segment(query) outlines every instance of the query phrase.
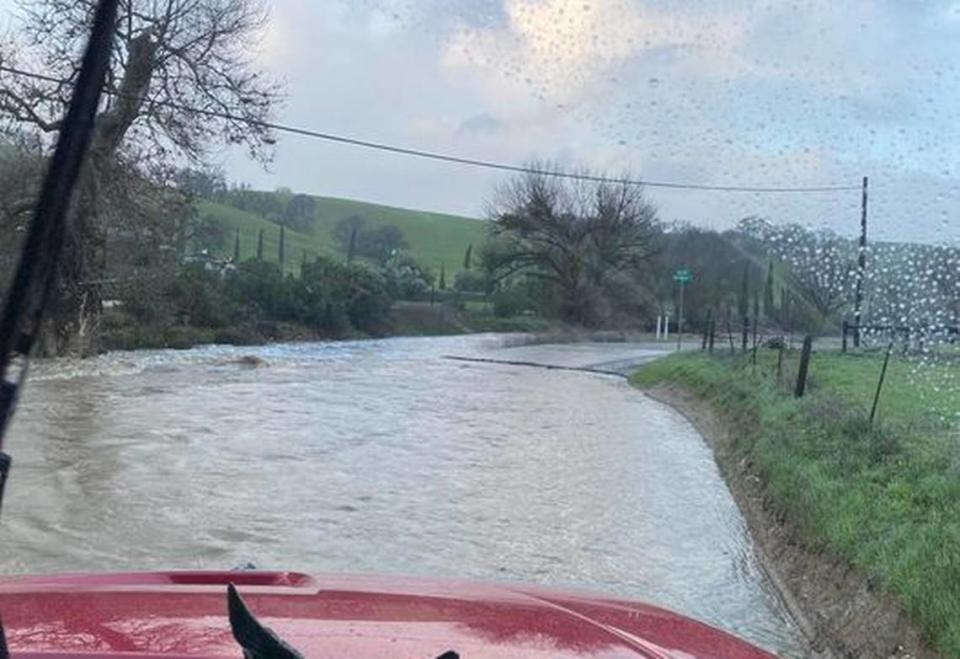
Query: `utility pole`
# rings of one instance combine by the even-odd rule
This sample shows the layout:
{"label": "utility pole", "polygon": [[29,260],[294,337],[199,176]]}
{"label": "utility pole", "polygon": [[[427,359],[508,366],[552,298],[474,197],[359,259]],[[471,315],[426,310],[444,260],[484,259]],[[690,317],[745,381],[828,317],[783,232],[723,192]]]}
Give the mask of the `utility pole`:
{"label": "utility pole", "polygon": [[860,346],[860,339],[863,297],[863,286],[866,269],[867,223],[868,185],[868,177],[864,176],[862,184],[861,227],[859,246],[857,275],[855,297],[854,320],[855,324],[853,340],[855,349]]}
{"label": "utility pole", "polygon": [[683,330],[684,291],[687,284],[693,281],[693,275],[687,268],[682,268],[675,271],[672,279],[679,284],[680,288],[679,309],[677,327],[678,336],[677,345],[677,351],[681,350],[682,346]]}

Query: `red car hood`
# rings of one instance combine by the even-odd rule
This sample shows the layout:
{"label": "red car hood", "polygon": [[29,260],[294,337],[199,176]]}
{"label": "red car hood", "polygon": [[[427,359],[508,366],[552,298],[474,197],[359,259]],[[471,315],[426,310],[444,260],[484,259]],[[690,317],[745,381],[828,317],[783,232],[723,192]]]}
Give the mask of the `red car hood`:
{"label": "red car hood", "polygon": [[770,658],[768,654],[715,629],[658,608],[639,603],[525,587],[436,580],[330,575],[315,578],[297,573],[255,572],[171,572],[7,578],[0,581],[0,612],[12,657],[103,656],[239,657],[241,653],[229,630],[225,584],[233,582],[257,618],[305,656],[344,659],[373,658],[431,659],[451,649],[465,659],[583,658],[587,657]]}

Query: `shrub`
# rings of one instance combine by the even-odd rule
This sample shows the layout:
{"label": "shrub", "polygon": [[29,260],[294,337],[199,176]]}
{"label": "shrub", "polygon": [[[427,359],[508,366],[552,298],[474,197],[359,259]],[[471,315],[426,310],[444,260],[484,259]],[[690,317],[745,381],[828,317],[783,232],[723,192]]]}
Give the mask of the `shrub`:
{"label": "shrub", "polygon": [[491,298],[493,305],[494,315],[498,317],[506,317],[519,315],[525,312],[532,312],[536,305],[536,301],[531,297],[530,292],[527,286],[520,284],[509,286],[501,288],[494,292]]}
{"label": "shrub", "polygon": [[234,271],[227,276],[226,285],[229,296],[238,309],[245,310],[245,320],[253,320],[264,317],[288,317],[296,314],[295,303],[278,264],[254,260],[249,260],[239,264]]}
{"label": "shrub", "polygon": [[488,277],[480,271],[466,270],[457,273],[455,278],[454,289],[458,291],[483,293],[489,291],[490,287],[490,283]]}
{"label": "shrub", "polygon": [[317,329],[333,335],[347,335],[351,328],[348,309],[350,299],[349,280],[349,267],[327,258],[319,258],[313,262],[304,265],[300,283],[295,289],[300,320]]}
{"label": "shrub", "polygon": [[259,345],[264,343],[264,337],[253,327],[242,325],[220,329],[213,335],[213,342],[217,344],[226,345]]}
{"label": "shrub", "polygon": [[392,300],[387,291],[386,282],[381,274],[361,265],[348,266],[346,274],[349,288],[349,299],[347,305],[347,314],[352,325],[356,329],[374,336],[384,335],[390,329]]}
{"label": "shrub", "polygon": [[381,269],[388,294],[394,299],[411,300],[421,300],[429,293],[433,279],[433,274],[415,261],[412,257],[407,254],[401,252],[391,256],[384,264]]}
{"label": "shrub", "polygon": [[221,275],[217,272],[207,270],[202,263],[192,263],[183,265],[165,287],[164,296],[173,308],[178,319],[183,323],[200,327],[217,328],[229,325],[235,314],[233,300],[227,295]]}

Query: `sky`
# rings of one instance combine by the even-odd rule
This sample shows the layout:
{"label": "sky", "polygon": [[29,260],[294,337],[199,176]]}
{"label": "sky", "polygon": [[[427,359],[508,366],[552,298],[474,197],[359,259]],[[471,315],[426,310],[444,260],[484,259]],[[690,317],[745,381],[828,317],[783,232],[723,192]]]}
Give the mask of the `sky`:
{"label": "sky", "polygon": [[[857,0],[766,1],[556,0],[269,0],[271,21],[259,44],[251,44],[250,55],[285,85],[286,96],[276,121],[331,133],[462,156],[518,164],[538,159],[643,179],[723,185],[776,186],[858,185],[869,175],[871,234],[874,238],[953,241],[960,236],[960,77],[960,2]],[[211,153],[231,179],[269,190],[283,185],[298,191],[481,217],[503,173],[415,159],[280,134],[273,163],[267,169],[247,159],[242,150]],[[812,195],[699,192],[646,189],[663,218],[723,229],[749,214],[854,233],[859,225],[859,190]],[[9,11],[11,0],[0,0],[0,10]]]}

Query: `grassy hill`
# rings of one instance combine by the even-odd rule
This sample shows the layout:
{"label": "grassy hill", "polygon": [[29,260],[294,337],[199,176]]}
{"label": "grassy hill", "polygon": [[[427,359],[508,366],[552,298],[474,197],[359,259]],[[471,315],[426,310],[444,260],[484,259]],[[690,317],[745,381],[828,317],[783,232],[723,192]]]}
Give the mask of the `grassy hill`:
{"label": "grassy hill", "polygon": [[[337,198],[315,197],[314,219],[308,230],[301,232],[286,229],[287,271],[297,271],[304,249],[311,255],[343,256],[343,251],[334,237],[334,228],[341,219],[357,216],[363,219],[366,227],[371,228],[391,224],[402,230],[411,254],[421,263],[438,271],[442,263],[445,267],[448,279],[456,272],[462,269],[464,253],[470,243],[477,247],[485,240],[486,226],[483,222],[465,217],[405,209]],[[256,213],[209,201],[201,201],[199,207],[200,213],[220,224],[226,231],[225,239],[218,251],[225,256],[233,255],[235,229],[240,229],[240,249],[242,258],[252,257],[256,252],[257,238],[260,229],[264,229],[264,259],[275,261],[277,257],[280,225]]]}

